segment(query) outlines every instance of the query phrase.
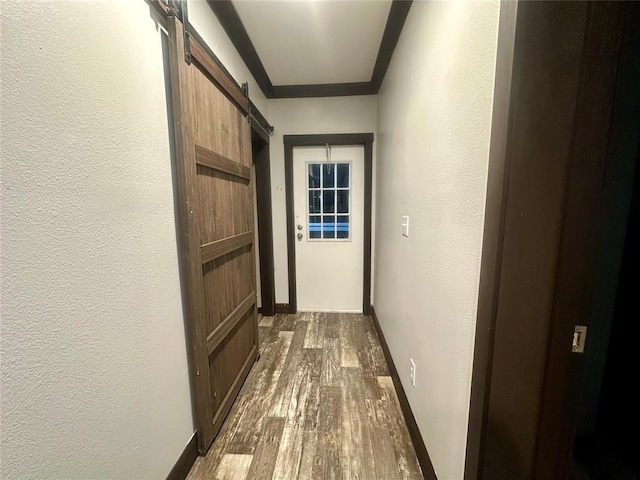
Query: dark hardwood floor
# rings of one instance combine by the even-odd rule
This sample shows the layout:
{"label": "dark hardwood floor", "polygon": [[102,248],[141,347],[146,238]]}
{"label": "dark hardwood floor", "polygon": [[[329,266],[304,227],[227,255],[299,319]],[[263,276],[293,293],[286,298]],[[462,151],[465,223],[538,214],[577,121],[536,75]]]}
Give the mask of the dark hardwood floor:
{"label": "dark hardwood floor", "polygon": [[301,313],[260,318],[261,359],[253,368],[217,438],[206,457],[199,457],[190,472],[189,479],[251,479],[355,479],[366,480],[423,479],[421,472],[371,317],[355,314]]}

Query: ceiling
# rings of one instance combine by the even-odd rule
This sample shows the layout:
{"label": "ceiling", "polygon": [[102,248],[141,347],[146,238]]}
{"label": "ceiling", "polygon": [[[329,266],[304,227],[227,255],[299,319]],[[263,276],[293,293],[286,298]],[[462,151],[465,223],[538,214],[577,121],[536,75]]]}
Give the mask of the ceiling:
{"label": "ceiling", "polygon": [[234,0],[233,4],[258,54],[273,85],[287,85],[368,82],[371,78],[392,0],[368,1],[267,1]]}
{"label": "ceiling", "polygon": [[410,0],[207,0],[267,98],[276,98],[370,94],[377,93],[411,4]]}

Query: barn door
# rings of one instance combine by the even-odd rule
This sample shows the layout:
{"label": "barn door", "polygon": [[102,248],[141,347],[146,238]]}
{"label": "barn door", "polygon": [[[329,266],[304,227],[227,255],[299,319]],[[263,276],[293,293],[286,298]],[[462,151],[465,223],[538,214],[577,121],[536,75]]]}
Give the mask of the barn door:
{"label": "barn door", "polygon": [[[183,287],[185,292],[186,320],[199,452],[205,453],[219,430],[257,355],[257,313],[256,306],[252,186],[250,173],[251,161],[251,129],[248,117],[248,100],[238,86],[215,62],[193,36],[183,36],[183,24],[174,17],[169,17],[167,25],[169,34],[169,57],[176,156],[176,173],[178,190]],[[185,41],[191,62],[186,61]]]}

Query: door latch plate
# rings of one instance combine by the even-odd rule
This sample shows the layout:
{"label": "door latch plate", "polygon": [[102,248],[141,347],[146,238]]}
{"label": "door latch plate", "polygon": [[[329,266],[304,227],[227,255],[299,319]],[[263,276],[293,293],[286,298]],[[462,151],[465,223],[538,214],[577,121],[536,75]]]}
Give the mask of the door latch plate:
{"label": "door latch plate", "polygon": [[577,353],[583,353],[585,346],[587,334],[587,326],[579,325],[574,326],[574,331],[572,345],[572,352]]}

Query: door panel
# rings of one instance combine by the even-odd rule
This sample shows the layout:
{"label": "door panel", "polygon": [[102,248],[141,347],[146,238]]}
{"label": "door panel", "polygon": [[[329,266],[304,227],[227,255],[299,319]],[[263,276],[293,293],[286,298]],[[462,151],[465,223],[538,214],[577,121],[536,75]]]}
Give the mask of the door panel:
{"label": "door panel", "polygon": [[296,147],[293,151],[293,169],[295,214],[297,303],[300,311],[341,311],[362,312],[363,280],[364,208],[364,146],[333,146],[329,157],[331,162],[327,163],[327,147]]}
{"label": "door panel", "polygon": [[623,2],[519,2],[518,7],[505,163],[504,232],[502,249],[497,263],[499,284],[497,294],[492,300],[495,318],[485,395],[483,435],[478,476],[467,470],[467,478],[558,480],[567,478],[576,409],[576,388],[580,382],[583,359],[582,354],[571,352],[574,326],[588,323],[592,280],[594,272],[594,246],[601,208],[601,197],[607,146],[625,7]]}
{"label": "door panel", "polygon": [[[224,401],[226,396],[232,392],[231,387],[236,380],[245,363],[249,358],[248,353],[251,352],[254,346],[254,333],[252,324],[253,312],[251,309],[242,317],[230,334],[226,336],[218,348],[213,351],[210,356],[210,380],[214,394],[213,403],[213,411],[217,413],[224,407]],[[247,352],[243,355],[237,355],[237,352]]]}
{"label": "door panel", "polygon": [[[199,207],[201,213],[199,219],[202,242],[205,244],[230,237],[236,234],[252,231],[253,226],[248,223],[249,219],[234,214],[235,209],[245,212],[249,207],[246,197],[246,190],[248,182],[234,176],[199,165],[197,171],[198,175]],[[234,202],[233,210],[229,208],[230,202]]]}
{"label": "door panel", "polygon": [[187,36],[192,64],[185,60],[182,25],[174,16],[168,19],[169,41],[169,55],[176,150],[176,174],[178,187],[183,285],[185,293],[186,328],[188,336],[190,364],[195,397],[194,406],[199,453],[204,454],[217,434],[257,354],[256,273],[254,251],[253,186],[251,180],[251,130],[248,118],[248,101],[234,82],[226,76],[193,37]]}
{"label": "door panel", "polygon": [[253,293],[253,283],[246,273],[251,270],[251,248],[247,246],[216,259],[203,265],[203,269],[205,304],[205,318],[208,332],[213,332],[232,312],[245,298]]}

